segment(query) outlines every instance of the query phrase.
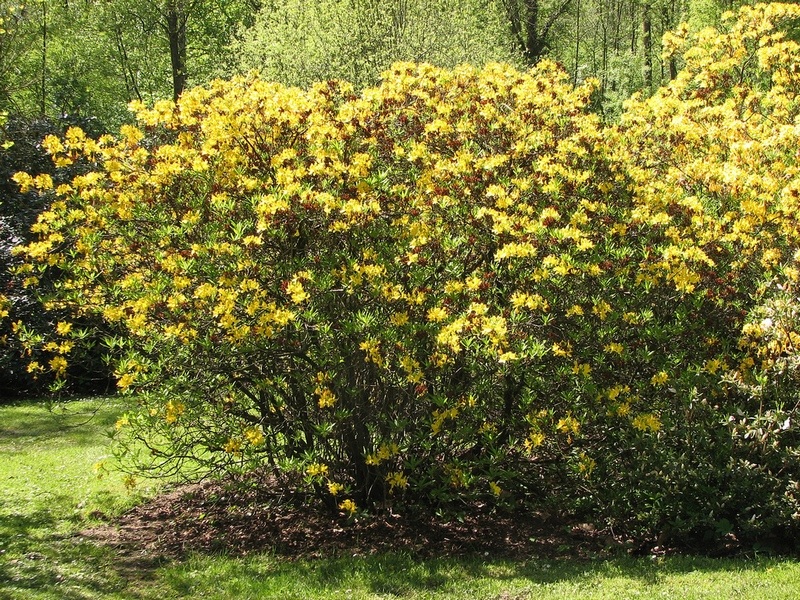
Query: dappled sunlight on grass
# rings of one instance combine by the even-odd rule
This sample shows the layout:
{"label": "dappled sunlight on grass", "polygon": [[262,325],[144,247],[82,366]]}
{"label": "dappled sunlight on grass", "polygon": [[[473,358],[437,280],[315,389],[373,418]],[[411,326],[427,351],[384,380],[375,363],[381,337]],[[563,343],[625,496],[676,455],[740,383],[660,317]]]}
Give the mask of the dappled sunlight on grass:
{"label": "dappled sunlight on grass", "polygon": [[328,559],[287,559],[268,554],[254,554],[241,558],[218,555],[196,555],[175,563],[140,550],[123,554],[112,546],[100,546],[75,534],[98,521],[99,511],[115,516],[140,497],[125,490],[119,474],[110,473],[98,480],[91,466],[110,452],[106,434],[124,407],[119,400],[89,400],[67,404],[51,412],[39,403],[0,407],[0,599],[87,600],[167,600],[171,598],[317,600],[329,599],[492,600],[680,598],[685,599],[794,599],[800,586],[800,566],[795,560],[768,558],[723,560],[689,556],[632,558],[627,556],[595,561],[559,558],[510,561],[488,555],[419,559],[407,553],[361,554]]}
{"label": "dappled sunlight on grass", "polygon": [[98,437],[111,430],[124,406],[124,402],[117,398],[105,398],[49,403],[44,401],[36,402],[19,402],[0,406],[0,447],[4,452],[12,449],[17,445],[26,449],[31,443],[38,446],[55,444],[68,445],[98,445]]}
{"label": "dappled sunlight on grass", "polygon": [[80,529],[107,515],[114,515],[136,502],[139,496],[126,491],[120,474],[106,474],[100,479],[92,466],[109,455],[109,439],[106,435],[124,408],[120,399],[92,399],[49,405],[43,402],[29,402],[0,406],[0,583],[0,598],[97,598],[134,597],[117,595],[126,587],[126,582],[114,572],[115,555],[113,551],[81,540],[74,535]]}
{"label": "dappled sunlight on grass", "polygon": [[171,589],[184,596],[219,599],[228,598],[394,598],[437,599],[441,598],[506,600],[536,598],[692,598],[703,599],[740,598],[795,598],[800,572],[795,562],[764,559],[753,561],[683,557],[633,559],[628,557],[604,561],[532,560],[520,563],[493,560],[489,557],[439,559],[419,561],[408,555],[399,554],[309,561],[288,561],[263,556],[244,559],[196,556],[184,564],[165,569],[161,576]]}

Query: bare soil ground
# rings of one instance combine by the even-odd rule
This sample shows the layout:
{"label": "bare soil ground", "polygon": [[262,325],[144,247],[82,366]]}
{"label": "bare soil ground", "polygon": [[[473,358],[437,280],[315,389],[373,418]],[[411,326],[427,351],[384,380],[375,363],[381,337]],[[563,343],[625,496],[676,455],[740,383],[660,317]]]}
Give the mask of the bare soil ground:
{"label": "bare soil ground", "polygon": [[235,491],[220,483],[207,482],[177,488],[154,499],[105,524],[80,532],[83,538],[116,548],[121,555],[136,560],[154,561],[178,559],[194,552],[221,552],[235,557],[264,551],[288,558],[307,558],[362,555],[387,551],[406,552],[422,557],[472,555],[529,559],[535,557],[595,557],[619,551],[624,545],[606,532],[598,531],[590,524],[568,523],[546,514],[495,510],[483,505],[465,506],[458,516],[442,519],[432,511],[417,511],[413,514],[396,514],[388,510],[381,514],[349,518],[342,513],[331,511],[312,501],[278,499],[269,489],[252,487],[247,491]]}

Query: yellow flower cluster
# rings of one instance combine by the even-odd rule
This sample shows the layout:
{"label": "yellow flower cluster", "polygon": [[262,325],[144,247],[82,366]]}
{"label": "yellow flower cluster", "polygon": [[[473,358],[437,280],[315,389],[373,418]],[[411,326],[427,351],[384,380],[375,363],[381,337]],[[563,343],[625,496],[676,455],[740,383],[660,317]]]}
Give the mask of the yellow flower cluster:
{"label": "yellow flower cluster", "polygon": [[375,453],[366,454],[366,464],[376,466],[393,457],[398,455],[400,451],[398,445],[394,443],[389,444],[382,444]]}
{"label": "yellow flower cluster", "polygon": [[4,295],[0,294],[0,323],[4,319],[9,316],[10,312],[11,304],[10,300]]}

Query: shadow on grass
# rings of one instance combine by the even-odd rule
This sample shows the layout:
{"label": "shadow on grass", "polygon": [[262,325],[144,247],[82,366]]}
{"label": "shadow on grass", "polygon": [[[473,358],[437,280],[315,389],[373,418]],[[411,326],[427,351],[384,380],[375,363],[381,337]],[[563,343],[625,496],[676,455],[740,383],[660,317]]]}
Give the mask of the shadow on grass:
{"label": "shadow on grass", "polygon": [[[687,556],[657,559],[621,557],[594,561],[562,558],[521,561],[493,560],[489,556],[419,560],[407,554],[385,554],[381,555],[295,561],[264,556],[239,559],[222,557],[196,556],[186,562],[163,570],[160,577],[172,590],[185,597],[234,598],[327,598],[342,594],[362,597],[367,594],[385,597],[430,598],[537,598],[536,590],[562,583],[577,585],[600,581],[623,580],[644,587],[657,586],[669,578],[691,573],[700,578],[736,577],[747,571],[757,574],[767,571],[777,563],[773,560],[715,559]],[[516,589],[510,596],[507,591]]]}
{"label": "shadow on grass", "polygon": [[112,549],[100,547],[71,534],[58,534],[63,528],[64,520],[56,517],[46,508],[20,513],[9,512],[12,507],[0,507],[0,599],[11,600],[33,598],[78,600],[105,598],[135,599],[142,597],[134,590],[128,589],[128,582],[118,570],[117,557]]}
{"label": "shadow on grass", "polygon": [[48,404],[43,401],[26,401],[0,405],[0,445],[5,441],[40,443],[55,440],[62,444],[83,446],[96,444],[98,437],[111,430],[123,409],[123,405],[119,400],[110,398],[102,401],[74,401],[67,404]]}
{"label": "shadow on grass", "polygon": [[58,534],[59,521],[46,509],[24,514],[0,514],[0,592],[0,598],[59,598],[76,599],[95,598],[117,592],[125,585],[114,575],[112,565],[113,556],[108,550],[75,540],[72,536]]}

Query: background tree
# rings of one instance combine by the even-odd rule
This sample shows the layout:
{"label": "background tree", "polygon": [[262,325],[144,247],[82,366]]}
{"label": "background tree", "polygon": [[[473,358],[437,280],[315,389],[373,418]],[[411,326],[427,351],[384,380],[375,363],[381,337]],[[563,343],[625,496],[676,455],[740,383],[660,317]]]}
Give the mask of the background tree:
{"label": "background tree", "polygon": [[161,2],[142,0],[122,0],[110,3],[42,1],[22,8],[7,3],[0,39],[0,82],[0,107],[19,115],[59,117],[63,115],[98,119],[108,127],[113,127],[128,119],[127,103],[134,99],[150,103],[163,98],[176,97],[187,85],[207,82],[225,61],[225,53],[235,28],[247,20],[252,7],[246,2],[223,0],[165,0]]}
{"label": "background tree", "polygon": [[563,18],[565,18],[572,4],[572,0],[557,0],[549,2],[543,2],[539,0],[502,0],[503,8],[507,17],[511,35],[525,63],[530,66],[535,64],[552,49],[553,40],[553,34]]}
{"label": "background tree", "polygon": [[27,6],[17,2],[4,0],[0,5],[0,110],[15,111],[20,109],[22,95],[41,80],[35,69],[29,69],[30,57],[40,51],[39,36],[37,29],[36,7]]}
{"label": "background tree", "polygon": [[504,16],[493,3],[483,0],[404,0],[400,2],[384,2],[377,0],[272,0],[263,4],[252,27],[241,30],[239,41],[232,48],[236,69],[241,72],[257,69],[263,78],[305,87],[315,81],[335,78],[344,79],[359,87],[375,85],[383,71],[398,59],[452,67],[462,63],[483,64],[489,61],[517,62],[518,58],[503,27]]}

